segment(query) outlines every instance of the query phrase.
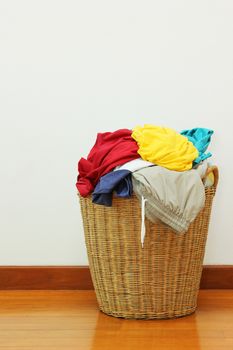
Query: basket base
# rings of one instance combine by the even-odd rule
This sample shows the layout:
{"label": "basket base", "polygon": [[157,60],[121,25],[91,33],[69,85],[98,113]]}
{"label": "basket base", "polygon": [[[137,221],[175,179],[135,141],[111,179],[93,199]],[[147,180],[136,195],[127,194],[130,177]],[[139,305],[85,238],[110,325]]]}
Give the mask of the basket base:
{"label": "basket base", "polygon": [[195,306],[191,308],[178,311],[171,312],[151,313],[141,313],[117,312],[105,310],[102,308],[100,308],[100,311],[108,315],[109,316],[120,318],[129,319],[147,320],[158,319],[173,319],[183,317],[190,315],[194,313],[197,307],[198,306]]}

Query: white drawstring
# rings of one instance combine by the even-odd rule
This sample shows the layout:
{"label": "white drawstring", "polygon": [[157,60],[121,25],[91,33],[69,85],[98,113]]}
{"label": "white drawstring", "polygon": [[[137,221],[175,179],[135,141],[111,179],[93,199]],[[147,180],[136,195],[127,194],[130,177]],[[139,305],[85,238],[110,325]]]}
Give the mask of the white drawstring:
{"label": "white drawstring", "polygon": [[144,240],[146,231],[145,224],[145,204],[147,201],[148,200],[144,198],[142,194],[141,201],[141,244],[143,249]]}

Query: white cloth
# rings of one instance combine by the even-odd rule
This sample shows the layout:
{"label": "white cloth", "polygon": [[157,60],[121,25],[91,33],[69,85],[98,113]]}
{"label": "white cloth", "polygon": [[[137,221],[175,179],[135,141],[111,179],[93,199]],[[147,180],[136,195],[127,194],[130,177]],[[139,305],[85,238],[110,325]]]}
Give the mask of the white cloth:
{"label": "white cloth", "polygon": [[146,231],[145,224],[145,205],[147,201],[147,199],[145,199],[142,195],[141,200],[141,244],[143,249],[145,235]]}
{"label": "white cloth", "polygon": [[198,164],[199,165],[194,168],[197,171],[201,178],[202,180],[205,176],[206,172],[208,168],[208,164],[209,164],[207,160],[207,159],[205,160]]}
{"label": "white cloth", "polygon": [[155,166],[155,164],[144,160],[142,158],[139,158],[132,160],[114,168],[114,171],[119,170],[128,170],[132,172],[139,170],[143,168],[151,166]]}

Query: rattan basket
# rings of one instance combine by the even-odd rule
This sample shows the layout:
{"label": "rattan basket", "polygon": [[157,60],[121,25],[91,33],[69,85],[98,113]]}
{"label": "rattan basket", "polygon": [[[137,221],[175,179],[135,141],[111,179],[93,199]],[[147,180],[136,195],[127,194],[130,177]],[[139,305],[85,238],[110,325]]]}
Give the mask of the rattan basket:
{"label": "rattan basket", "polygon": [[154,224],[146,219],[146,234],[143,249],[140,241],[141,219],[140,205],[136,195],[129,199],[113,198],[113,207],[106,207],[98,205],[92,203],[91,197],[84,198],[80,197],[80,201],[88,256],[91,274],[100,310],[109,315],[126,318],[151,319],[172,318],[187,315],[195,311],[197,303],[197,297],[199,288],[212,203],[218,180],[218,169],[214,167],[215,181],[213,186],[205,189],[206,195],[205,206],[191,225],[187,233],[181,234],[176,234],[162,223]]}

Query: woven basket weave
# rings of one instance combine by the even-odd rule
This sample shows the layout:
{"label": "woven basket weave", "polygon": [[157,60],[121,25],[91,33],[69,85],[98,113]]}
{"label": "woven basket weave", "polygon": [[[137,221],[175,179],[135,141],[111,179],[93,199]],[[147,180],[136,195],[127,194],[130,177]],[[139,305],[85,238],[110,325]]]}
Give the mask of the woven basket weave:
{"label": "woven basket weave", "polygon": [[101,206],[92,203],[91,197],[84,198],[80,197],[80,201],[88,256],[91,274],[99,306],[104,313],[117,317],[129,318],[148,319],[172,318],[187,315],[195,311],[201,275],[212,202],[216,189],[218,177],[218,171],[215,167],[215,185],[206,189],[206,199],[205,206],[191,225],[187,233],[181,234],[175,233],[168,227],[161,223],[154,224],[146,219],[146,234],[143,249],[140,241],[141,219],[141,211],[138,199],[134,196],[129,199],[114,198],[112,207]]}

